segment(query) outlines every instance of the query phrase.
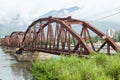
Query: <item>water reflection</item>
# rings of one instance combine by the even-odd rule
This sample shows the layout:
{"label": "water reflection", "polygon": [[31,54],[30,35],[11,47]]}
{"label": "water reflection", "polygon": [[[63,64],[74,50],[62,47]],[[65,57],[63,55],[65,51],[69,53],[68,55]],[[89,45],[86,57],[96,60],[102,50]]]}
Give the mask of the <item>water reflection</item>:
{"label": "water reflection", "polygon": [[[32,77],[29,71],[30,71],[30,67],[31,63],[25,62],[18,62],[20,63],[11,64],[10,68],[11,67],[12,74],[16,76],[16,79],[23,80],[31,80],[32,78]],[[19,77],[22,76],[24,77]]]}
{"label": "water reflection", "polygon": [[8,53],[4,53],[2,49],[0,47],[0,80],[31,80],[32,78],[32,77],[29,71],[30,67],[31,64],[27,62],[17,62],[13,56],[9,56],[11,55]]}

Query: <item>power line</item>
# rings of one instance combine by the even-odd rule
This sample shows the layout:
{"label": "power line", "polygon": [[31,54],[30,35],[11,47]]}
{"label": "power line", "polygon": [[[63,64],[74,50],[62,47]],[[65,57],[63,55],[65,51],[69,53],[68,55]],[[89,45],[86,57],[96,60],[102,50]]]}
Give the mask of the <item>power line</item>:
{"label": "power line", "polygon": [[93,18],[100,15],[101,14],[105,14],[111,12],[111,11],[120,10],[120,6],[115,8],[114,8],[110,10],[104,11],[97,14],[90,17],[88,18]]}
{"label": "power line", "polygon": [[100,18],[93,20],[96,21],[101,20],[106,18],[114,16],[118,14],[120,14],[120,10],[119,12],[117,12],[113,14]]}

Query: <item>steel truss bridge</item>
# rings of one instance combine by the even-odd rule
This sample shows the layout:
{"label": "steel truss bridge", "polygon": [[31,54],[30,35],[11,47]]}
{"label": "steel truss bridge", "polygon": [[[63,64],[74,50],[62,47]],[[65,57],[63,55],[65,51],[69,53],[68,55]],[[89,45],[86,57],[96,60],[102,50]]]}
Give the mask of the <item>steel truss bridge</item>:
{"label": "steel truss bridge", "polygon": [[[26,31],[27,32],[14,32],[9,36],[5,36],[2,40],[2,44],[3,46],[16,47],[22,47],[25,49],[23,50],[34,51],[40,51],[52,53],[59,54],[61,53],[66,54],[72,54],[76,53],[79,55],[87,55],[91,53],[93,51],[98,52],[102,50],[104,46],[105,48],[106,46],[106,51],[110,56],[111,52],[111,48],[116,51],[120,51],[120,49],[111,38],[106,35],[88,23],[84,21],[79,20],[71,18],[70,16],[65,18],[61,18],[51,17],[51,16],[47,18],[41,18],[35,21],[30,25],[28,27]],[[92,38],[93,34],[91,33],[93,33],[98,36],[103,40],[103,42],[96,50],[94,43],[92,42],[94,42]],[[89,41],[89,45],[88,43]],[[80,29],[77,29],[78,28]]]}

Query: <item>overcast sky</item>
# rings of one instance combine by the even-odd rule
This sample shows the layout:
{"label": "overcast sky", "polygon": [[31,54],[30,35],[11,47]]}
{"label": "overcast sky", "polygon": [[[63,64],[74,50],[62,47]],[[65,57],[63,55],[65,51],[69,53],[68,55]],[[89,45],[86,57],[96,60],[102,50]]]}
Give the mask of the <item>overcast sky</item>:
{"label": "overcast sky", "polygon": [[[10,20],[14,18],[19,14],[21,19],[21,21],[27,22],[31,20],[48,12],[52,10],[58,10],[62,8],[67,8],[71,7],[76,6],[80,7],[80,10],[73,13],[72,16],[78,18],[94,20],[100,19],[102,20],[109,21],[119,22],[120,24],[120,14],[114,15],[116,16],[109,17],[105,19],[101,19],[103,17],[108,16],[113,14],[118,13],[120,12],[120,0],[0,0],[0,24],[4,24],[5,22],[9,22]],[[114,9],[116,10],[113,10]]]}

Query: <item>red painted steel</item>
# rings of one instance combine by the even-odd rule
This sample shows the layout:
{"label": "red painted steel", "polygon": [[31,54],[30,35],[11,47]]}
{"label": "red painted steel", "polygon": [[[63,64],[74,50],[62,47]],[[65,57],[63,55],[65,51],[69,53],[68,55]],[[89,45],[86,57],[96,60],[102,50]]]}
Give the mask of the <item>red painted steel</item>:
{"label": "red painted steel", "polygon": [[[105,35],[105,34],[98,30],[96,28],[84,21],[76,20],[77,19],[72,19],[70,16],[65,18],[56,18],[49,16],[51,17],[45,18],[41,18],[33,22],[28,28],[25,33],[21,32],[13,32],[9,38],[9,42],[7,37],[6,36],[3,40],[2,38],[2,44],[8,45],[14,47],[24,47],[25,50],[29,50],[33,51],[37,50],[40,51],[49,52],[57,54],[58,52],[58,54],[62,53],[67,54],[71,54],[76,53],[80,55],[86,55],[90,54],[91,51],[94,51],[99,52],[102,48],[106,46],[107,47],[106,50],[109,55],[112,47],[115,51],[120,51],[120,49],[119,48],[111,38]],[[92,39],[91,32],[97,35],[102,38],[104,42],[96,49]],[[78,29],[77,32],[74,28],[75,26],[73,25],[77,25],[76,28],[80,27],[82,29]],[[89,41],[89,46],[87,43],[88,39]]]}
{"label": "red painted steel", "polygon": [[12,32],[10,36],[10,47],[21,47],[23,45],[21,44],[24,37],[24,32]]}
{"label": "red painted steel", "polygon": [[[50,16],[49,18],[42,18],[35,21],[29,26],[25,33],[26,33],[23,39],[23,45],[26,50],[36,50],[49,52],[56,53],[64,53],[66,52],[70,54],[71,53],[77,53],[81,55],[85,55],[90,53],[92,50],[95,51],[99,52],[105,45],[106,44],[110,44],[107,47],[107,51],[109,55],[110,51],[110,47],[117,51],[120,51],[119,47],[117,47],[117,46],[111,38],[107,36],[103,33],[98,30],[94,27],[87,23],[87,22],[74,19],[70,18],[72,17],[62,18],[54,18]],[[99,50],[96,50],[91,37],[89,30],[90,30],[100,37],[105,41],[98,49]],[[82,34],[78,34],[74,29],[73,31],[72,25],[75,25],[73,24],[77,24],[81,26],[82,28],[82,30],[78,32]],[[87,45],[87,36],[90,42],[91,46],[91,47]],[[107,38],[104,38],[105,37]]]}
{"label": "red painted steel", "polygon": [[6,37],[2,38],[2,42],[1,40],[2,45],[7,46],[11,45],[10,44],[9,40],[9,36],[4,36]]}

